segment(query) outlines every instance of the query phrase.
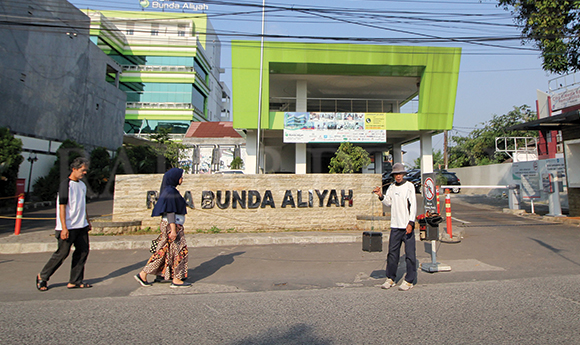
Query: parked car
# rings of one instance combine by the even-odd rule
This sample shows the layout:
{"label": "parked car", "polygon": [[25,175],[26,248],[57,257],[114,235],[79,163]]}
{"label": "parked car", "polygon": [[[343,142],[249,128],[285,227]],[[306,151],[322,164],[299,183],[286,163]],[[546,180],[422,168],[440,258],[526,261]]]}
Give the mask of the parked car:
{"label": "parked car", "polygon": [[421,170],[419,169],[412,169],[412,170],[408,172],[406,176],[404,178],[413,184],[415,188],[415,192],[420,195],[421,191],[422,182],[421,175]]}
{"label": "parked car", "polygon": [[244,174],[244,171],[242,170],[220,170],[222,171],[217,171],[212,174]]}
{"label": "parked car", "polygon": [[[456,175],[456,173],[445,170],[435,170],[436,176],[436,180],[438,185],[446,185],[459,186],[461,185],[460,180]],[[416,193],[420,195],[422,188],[422,184],[421,169],[410,169],[404,177],[404,179],[414,184]],[[383,193],[385,193],[388,187],[394,180],[390,173],[383,173]],[[460,193],[460,187],[454,187],[450,189],[452,193]]]}
{"label": "parked car", "polygon": [[[414,185],[416,193],[420,194],[421,186],[421,173],[420,169],[412,169],[406,172],[408,173],[404,177],[404,179],[410,182]],[[390,174],[390,172],[385,172],[382,176],[383,193],[386,193],[386,191],[390,185],[390,184],[394,182],[394,178]]]}
{"label": "parked car", "polygon": [[[456,175],[456,173],[445,170],[436,170],[434,171],[437,175],[437,184],[442,185],[446,185],[459,186],[461,185],[460,180]],[[457,187],[452,187],[451,190],[452,193],[460,193],[461,188]]]}

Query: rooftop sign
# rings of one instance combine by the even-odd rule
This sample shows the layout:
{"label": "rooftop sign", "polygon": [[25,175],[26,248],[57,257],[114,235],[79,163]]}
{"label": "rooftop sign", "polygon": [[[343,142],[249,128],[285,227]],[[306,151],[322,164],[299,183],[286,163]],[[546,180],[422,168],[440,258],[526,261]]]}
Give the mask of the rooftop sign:
{"label": "rooftop sign", "polygon": [[554,111],[566,108],[580,104],[580,88],[573,88],[575,89],[570,89],[563,92],[551,95],[551,99],[552,111]]}
{"label": "rooftop sign", "polygon": [[201,11],[209,9],[208,5],[204,4],[185,3],[176,1],[162,0],[151,1],[147,0],[139,0],[139,4],[144,8],[159,9],[167,9],[184,10]]}

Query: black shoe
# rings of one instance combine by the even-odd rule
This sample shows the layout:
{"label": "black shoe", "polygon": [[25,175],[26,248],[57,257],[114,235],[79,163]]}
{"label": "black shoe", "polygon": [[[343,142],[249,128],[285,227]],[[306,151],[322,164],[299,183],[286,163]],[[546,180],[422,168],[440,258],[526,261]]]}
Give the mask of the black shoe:
{"label": "black shoe", "polygon": [[173,288],[186,288],[191,287],[192,284],[191,283],[183,282],[184,283],[180,284],[171,283],[170,287]]}
{"label": "black shoe", "polygon": [[154,283],[171,283],[172,281],[173,280],[168,280],[164,279],[164,277],[159,275],[154,279]]}
{"label": "black shoe", "polygon": [[152,286],[152,284],[148,282],[143,280],[140,276],[139,274],[135,275],[134,277],[141,285],[145,287]]}

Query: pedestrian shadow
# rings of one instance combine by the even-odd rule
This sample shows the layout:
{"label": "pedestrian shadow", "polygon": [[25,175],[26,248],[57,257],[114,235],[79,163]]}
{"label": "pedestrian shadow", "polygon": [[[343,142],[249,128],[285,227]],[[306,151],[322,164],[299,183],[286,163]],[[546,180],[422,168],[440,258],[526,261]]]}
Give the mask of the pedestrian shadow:
{"label": "pedestrian shadow", "polygon": [[[396,277],[394,281],[397,283],[405,276],[406,272],[406,258],[405,254],[404,254],[399,257],[399,259]],[[385,269],[377,270],[372,271],[370,275],[371,278],[376,279],[386,279],[386,259],[385,262]]]}
{"label": "pedestrian shadow", "polygon": [[375,271],[371,272],[370,277],[374,279],[382,279],[386,278],[386,271],[383,269],[379,270],[373,270]]}
{"label": "pedestrian shadow", "polygon": [[536,238],[527,237],[541,246],[551,251],[559,256],[564,259],[580,267],[580,263],[576,262],[577,261],[572,260],[561,254],[564,250],[556,248],[541,240],[535,239]]}
{"label": "pedestrian shadow", "polygon": [[333,343],[332,341],[315,335],[312,327],[301,323],[302,324],[297,324],[285,330],[275,328],[271,328],[254,336],[250,336],[235,342],[229,343],[232,345],[244,345],[248,344],[257,345],[286,344],[299,344],[322,345],[329,345]]}
{"label": "pedestrian shadow", "polygon": [[118,269],[102,277],[89,279],[85,280],[87,283],[94,284],[98,283],[114,278],[125,275],[137,269],[140,269],[144,267],[148,260],[149,259],[147,259]]}
{"label": "pedestrian shadow", "polygon": [[224,255],[220,255],[212,259],[201,264],[194,269],[188,271],[188,277],[190,277],[189,281],[196,282],[204,279],[212,275],[224,266],[232,264],[234,261],[235,256],[245,254],[245,252],[237,252]]}

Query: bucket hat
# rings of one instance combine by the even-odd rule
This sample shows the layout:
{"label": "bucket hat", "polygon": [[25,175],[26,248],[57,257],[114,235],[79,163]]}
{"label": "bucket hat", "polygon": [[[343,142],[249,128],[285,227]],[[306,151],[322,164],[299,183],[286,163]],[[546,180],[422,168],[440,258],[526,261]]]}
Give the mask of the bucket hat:
{"label": "bucket hat", "polygon": [[395,163],[391,172],[391,175],[401,173],[407,173],[407,172],[403,164],[401,163]]}

